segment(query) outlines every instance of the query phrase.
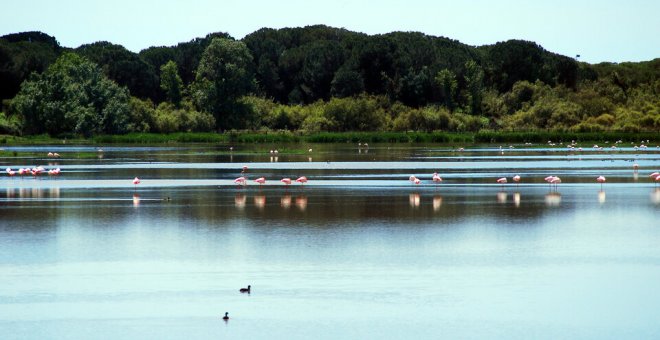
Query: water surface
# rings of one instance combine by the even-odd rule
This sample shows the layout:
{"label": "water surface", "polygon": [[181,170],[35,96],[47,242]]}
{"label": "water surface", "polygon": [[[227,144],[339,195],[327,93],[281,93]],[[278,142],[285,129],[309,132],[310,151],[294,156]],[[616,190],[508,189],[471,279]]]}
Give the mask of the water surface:
{"label": "water surface", "polygon": [[[200,338],[330,338],[657,338],[660,334],[657,288],[660,284],[660,188],[647,175],[660,169],[660,152],[656,148],[572,151],[562,148],[484,146],[459,152],[457,147],[382,145],[365,148],[348,145],[313,145],[313,152],[268,152],[277,146],[234,147],[233,153],[225,146],[147,147],[112,147],[50,146],[5,148],[17,155],[0,159],[2,169],[41,165],[62,168],[61,176],[0,178],[0,331],[3,339],[82,338]],[[235,186],[232,180],[242,174],[251,180],[264,175],[267,185]],[[308,184],[284,187],[279,178],[308,176]],[[562,184],[552,188],[542,179],[550,174],[562,177]],[[436,170],[445,179],[437,186],[429,180]],[[252,284],[252,294],[240,294],[237,289]],[[419,186],[407,181],[411,174],[423,179]],[[608,179],[602,188],[594,179],[601,174]],[[505,175],[510,181],[505,187],[494,182]],[[48,151],[61,153],[59,160],[46,157]],[[510,183],[514,174],[522,175],[521,184]],[[130,183],[136,175],[143,180],[137,187]],[[229,311],[230,321],[220,320]]]}

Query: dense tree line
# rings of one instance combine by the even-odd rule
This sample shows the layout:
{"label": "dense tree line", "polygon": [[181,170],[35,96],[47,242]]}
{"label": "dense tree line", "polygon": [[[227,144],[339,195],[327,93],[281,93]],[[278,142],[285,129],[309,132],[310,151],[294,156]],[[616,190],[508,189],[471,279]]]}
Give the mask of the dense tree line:
{"label": "dense tree line", "polygon": [[549,52],[533,42],[514,40],[474,48],[451,39],[412,32],[396,32],[379,35],[368,35],[325,26],[310,26],[305,28],[260,29],[239,41],[224,33],[215,33],[173,46],[152,47],[136,53],[109,42],[97,42],[70,49],[61,47],[55,38],[39,32],[18,33],[0,37],[0,133],[92,134],[137,131],[163,132],[244,129],[327,131],[414,130],[433,131],[521,130],[624,131],[660,131],[660,59],[647,62],[592,65]]}

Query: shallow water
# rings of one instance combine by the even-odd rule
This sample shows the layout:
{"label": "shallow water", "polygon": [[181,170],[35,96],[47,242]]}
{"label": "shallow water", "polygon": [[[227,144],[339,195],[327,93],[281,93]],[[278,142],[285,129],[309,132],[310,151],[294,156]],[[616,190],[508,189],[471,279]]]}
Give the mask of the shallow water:
{"label": "shallow water", "polygon": [[[226,146],[162,147],[89,147],[49,146],[4,148],[17,155],[0,159],[1,168],[43,165],[63,169],[59,177],[0,177],[0,333],[3,339],[82,338],[288,338],[600,338],[659,338],[660,272],[660,188],[647,175],[660,169],[660,150],[624,148],[575,152],[564,148],[480,147],[458,152],[456,147],[383,145],[367,148],[345,145],[314,145],[312,151],[271,154],[264,146],[235,147],[231,153]],[[234,186],[233,179],[243,174],[251,180],[265,175],[266,185]],[[308,184],[284,187],[279,178],[308,176]],[[550,174],[562,177],[562,184],[552,188],[542,179]],[[429,179],[435,170],[445,179],[435,186]],[[60,160],[44,157],[48,150],[62,154]],[[423,180],[419,186],[407,181],[414,174]],[[601,174],[608,179],[602,188],[594,179]],[[240,294],[238,288],[252,285],[251,294]],[[502,186],[494,181],[506,175],[510,183]],[[521,184],[511,184],[514,174],[522,175]],[[130,181],[137,175],[143,180],[136,188]],[[229,311],[230,321],[220,320]]]}

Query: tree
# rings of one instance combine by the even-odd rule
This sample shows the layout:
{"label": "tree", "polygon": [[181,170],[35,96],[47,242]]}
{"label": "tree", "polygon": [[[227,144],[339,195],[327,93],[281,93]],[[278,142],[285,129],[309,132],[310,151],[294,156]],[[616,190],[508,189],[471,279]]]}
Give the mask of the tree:
{"label": "tree", "polygon": [[107,133],[112,134],[125,132],[129,115],[129,98],[128,91],[105,77],[98,66],[85,58],[73,53],[65,53],[42,74],[35,74],[21,85],[21,89],[12,102],[13,109],[24,118],[25,133],[46,133],[57,135],[63,133],[72,132],[89,136],[96,133]]}
{"label": "tree", "polygon": [[331,92],[332,96],[341,98],[354,96],[358,95],[364,91],[364,81],[360,73],[349,66],[345,64],[335,74],[331,84]]}
{"label": "tree", "polygon": [[136,54],[119,45],[112,44],[108,42],[98,42],[91,44],[83,45],[77,48],[76,52],[99,65],[108,77],[122,86],[126,86],[130,91],[132,95],[143,99],[148,98],[156,100],[159,94],[157,68],[154,68]]}
{"label": "tree", "polygon": [[192,96],[198,108],[204,112],[212,113],[216,120],[219,129],[240,128],[242,123],[240,115],[244,110],[238,100],[255,88],[255,80],[252,68],[252,56],[244,43],[224,38],[214,38],[204,52],[200,61],[195,80],[192,87]]}
{"label": "tree", "polygon": [[465,72],[464,77],[466,85],[466,103],[468,107],[468,112],[475,114],[480,114],[484,73],[480,66],[473,60],[471,60],[465,63]]}
{"label": "tree", "polygon": [[456,76],[453,72],[448,69],[444,69],[439,71],[434,79],[438,90],[440,102],[447,108],[452,111],[455,107],[455,101],[458,84],[456,80]]}
{"label": "tree", "polygon": [[159,68],[161,72],[160,81],[160,85],[161,89],[165,91],[168,100],[177,108],[179,107],[182,99],[182,90],[183,84],[178,72],[177,64],[171,60]]}

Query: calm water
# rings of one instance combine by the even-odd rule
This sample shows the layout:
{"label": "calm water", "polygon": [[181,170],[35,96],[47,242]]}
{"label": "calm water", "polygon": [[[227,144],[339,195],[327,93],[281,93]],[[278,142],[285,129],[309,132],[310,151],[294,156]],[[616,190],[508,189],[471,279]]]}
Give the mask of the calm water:
{"label": "calm water", "polygon": [[[286,151],[271,155],[265,147],[239,146],[229,153],[227,146],[169,147],[104,147],[101,153],[94,147],[51,146],[6,148],[0,167],[60,167],[63,173],[57,178],[8,177],[3,171],[0,181],[0,338],[5,339],[121,339],[197,339],[220,338],[240,339],[461,338],[660,338],[660,187],[647,176],[660,168],[660,149],[635,150],[631,147],[573,152],[564,148],[486,147],[457,152],[454,147],[383,145],[367,148],[345,145],[313,145],[313,152]],[[262,188],[252,181],[243,189],[232,184],[245,164],[249,180],[265,176],[268,182]],[[284,187],[278,179],[306,175],[310,183]],[[550,174],[560,176],[563,183],[552,189],[542,179]],[[435,170],[445,179],[437,187],[429,179]],[[413,173],[424,181],[416,187],[407,180]],[[599,174],[608,177],[603,188],[594,181]],[[237,289],[251,284],[251,294],[240,294]],[[510,184],[514,174],[523,176],[520,185]],[[502,187],[494,180],[507,176],[510,183]],[[61,153],[59,160],[45,157],[48,151]],[[143,181],[136,189],[130,182],[136,175]],[[220,318],[229,311],[228,323]]]}

